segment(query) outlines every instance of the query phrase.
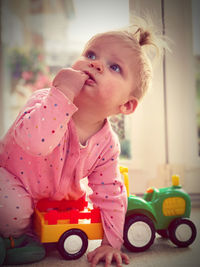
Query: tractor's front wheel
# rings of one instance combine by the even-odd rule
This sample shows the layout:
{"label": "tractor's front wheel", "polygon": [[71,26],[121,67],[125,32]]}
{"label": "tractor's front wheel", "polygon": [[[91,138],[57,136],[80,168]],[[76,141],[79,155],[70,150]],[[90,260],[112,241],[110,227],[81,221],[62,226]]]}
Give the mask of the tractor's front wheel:
{"label": "tractor's front wheel", "polygon": [[196,237],[196,232],[197,234],[196,228],[192,221],[188,220],[190,219],[185,219],[179,218],[177,219],[176,219],[170,224],[169,229],[169,237],[170,239],[176,246],[181,247],[187,247],[191,244],[192,244]]}

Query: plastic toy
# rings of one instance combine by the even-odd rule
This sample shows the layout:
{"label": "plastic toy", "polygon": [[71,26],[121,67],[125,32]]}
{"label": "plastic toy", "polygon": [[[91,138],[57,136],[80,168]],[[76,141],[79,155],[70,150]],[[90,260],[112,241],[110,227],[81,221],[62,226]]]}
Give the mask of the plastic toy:
{"label": "plastic toy", "polygon": [[[127,189],[128,197],[128,205],[124,229],[124,246],[131,251],[136,252],[141,252],[147,250],[154,242],[156,232],[163,237],[168,238],[178,247],[187,247],[196,239],[196,226],[188,219],[191,211],[191,204],[189,195],[185,192],[179,184],[179,177],[174,175],[172,178],[172,186],[160,189],[150,188],[145,193],[143,198],[129,194],[129,189],[128,168],[120,167],[120,171],[124,178],[124,182]],[[63,201],[59,202],[53,201],[43,200],[38,203],[36,211],[35,229],[43,243],[50,242],[58,242],[58,249],[61,255],[66,259],[76,259],[82,256],[88,248],[88,239],[102,239],[103,233],[99,210],[88,208],[88,203],[83,196],[79,201]]]}
{"label": "plastic toy", "polygon": [[[124,178],[124,182],[127,189],[128,199],[128,206],[125,220],[124,231],[124,246],[129,250],[135,252],[141,252],[147,250],[154,242],[156,232],[164,238],[169,238],[177,247],[186,247],[193,243],[196,237],[196,228],[193,222],[189,220],[191,209],[191,203],[189,195],[185,192],[179,184],[179,177],[175,175],[172,178],[172,186],[159,189],[153,187],[148,189],[142,198],[129,194],[129,189],[128,168],[120,167],[120,171]],[[66,201],[68,200],[56,201],[43,199],[38,202],[36,207],[34,219],[34,229],[42,243],[57,243],[59,251],[63,258],[67,260],[79,259],[85,252],[88,246],[88,240],[103,239],[103,230],[100,213],[99,209],[91,207],[85,199],[85,195],[78,200]],[[3,259],[3,264],[19,264],[28,263],[41,260],[45,255],[45,250],[41,243],[36,242],[24,235],[21,239],[15,240],[16,246],[13,247],[13,240],[4,241],[0,236],[0,260]]]}
{"label": "plastic toy", "polygon": [[85,195],[82,198],[76,201],[69,201],[65,200],[61,201],[56,201],[42,200],[38,202],[37,207],[35,213],[35,228],[36,232],[40,238],[41,242],[46,243],[58,242],[58,249],[63,258],[70,260],[80,258],[84,254],[87,249],[88,245],[88,239],[93,240],[98,239],[102,239],[103,235],[103,231],[99,209],[95,208],[89,208],[88,203],[85,199]]}
{"label": "plastic toy", "polygon": [[[172,186],[160,189],[150,188],[145,193],[143,198],[131,195],[128,196],[128,205],[124,229],[124,244],[127,249],[134,252],[141,252],[147,250],[154,242],[156,232],[164,238],[169,238],[177,247],[186,247],[193,243],[196,237],[196,228],[193,222],[189,220],[191,209],[191,203],[189,195],[185,192],[179,184],[179,176],[175,175],[172,178]],[[128,169],[124,169],[123,171],[128,173]]]}

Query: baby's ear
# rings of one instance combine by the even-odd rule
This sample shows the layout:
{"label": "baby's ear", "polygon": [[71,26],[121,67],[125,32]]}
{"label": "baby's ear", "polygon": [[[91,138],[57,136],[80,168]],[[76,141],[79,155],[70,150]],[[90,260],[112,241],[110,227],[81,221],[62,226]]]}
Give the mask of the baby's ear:
{"label": "baby's ear", "polygon": [[123,115],[127,115],[130,114],[134,112],[138,104],[138,100],[134,97],[133,97],[130,99],[125,103],[121,105],[120,104],[119,110],[120,108],[120,113],[125,114]]}

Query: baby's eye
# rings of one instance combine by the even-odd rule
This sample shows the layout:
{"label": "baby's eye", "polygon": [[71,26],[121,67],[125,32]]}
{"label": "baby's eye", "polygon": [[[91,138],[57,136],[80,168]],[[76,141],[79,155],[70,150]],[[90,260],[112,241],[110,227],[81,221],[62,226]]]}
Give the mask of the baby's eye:
{"label": "baby's eye", "polygon": [[110,65],[110,68],[116,72],[119,72],[120,74],[121,70],[121,69],[119,65],[117,64],[114,64]]}
{"label": "baby's eye", "polygon": [[90,59],[95,60],[96,58],[96,56],[94,52],[90,51],[89,50],[86,54],[86,57]]}

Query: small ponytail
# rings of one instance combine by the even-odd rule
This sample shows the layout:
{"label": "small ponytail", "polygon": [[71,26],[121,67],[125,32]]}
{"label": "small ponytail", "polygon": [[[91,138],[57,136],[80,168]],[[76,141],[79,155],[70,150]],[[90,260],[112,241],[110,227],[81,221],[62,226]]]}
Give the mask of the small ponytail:
{"label": "small ponytail", "polygon": [[128,31],[131,36],[131,33],[133,37],[138,43],[138,45],[142,48],[144,48],[148,55],[150,51],[151,56],[153,54],[159,57],[163,55],[164,48],[165,49],[169,51],[170,51],[168,44],[170,39],[165,36],[164,36],[162,32],[156,28],[151,19],[148,15],[146,19],[139,17],[134,16],[134,24],[129,25],[128,27]]}
{"label": "small ponytail", "polygon": [[154,45],[152,38],[152,36],[150,32],[148,31],[143,30],[143,28],[138,28],[136,32],[134,33],[134,37],[137,39],[140,46],[147,45]]}
{"label": "small ponytail", "polygon": [[133,43],[133,47],[135,50],[135,56],[137,60],[138,75],[136,76],[135,87],[133,93],[133,95],[137,97],[138,100],[142,99],[142,98],[146,92],[151,86],[152,79],[153,73],[153,67],[158,60],[162,58],[163,53],[165,49],[169,50],[168,47],[165,36],[161,32],[157,30],[150,17],[146,17],[146,19],[139,17],[134,17],[134,24],[129,25],[126,31],[126,35],[131,39]]}

